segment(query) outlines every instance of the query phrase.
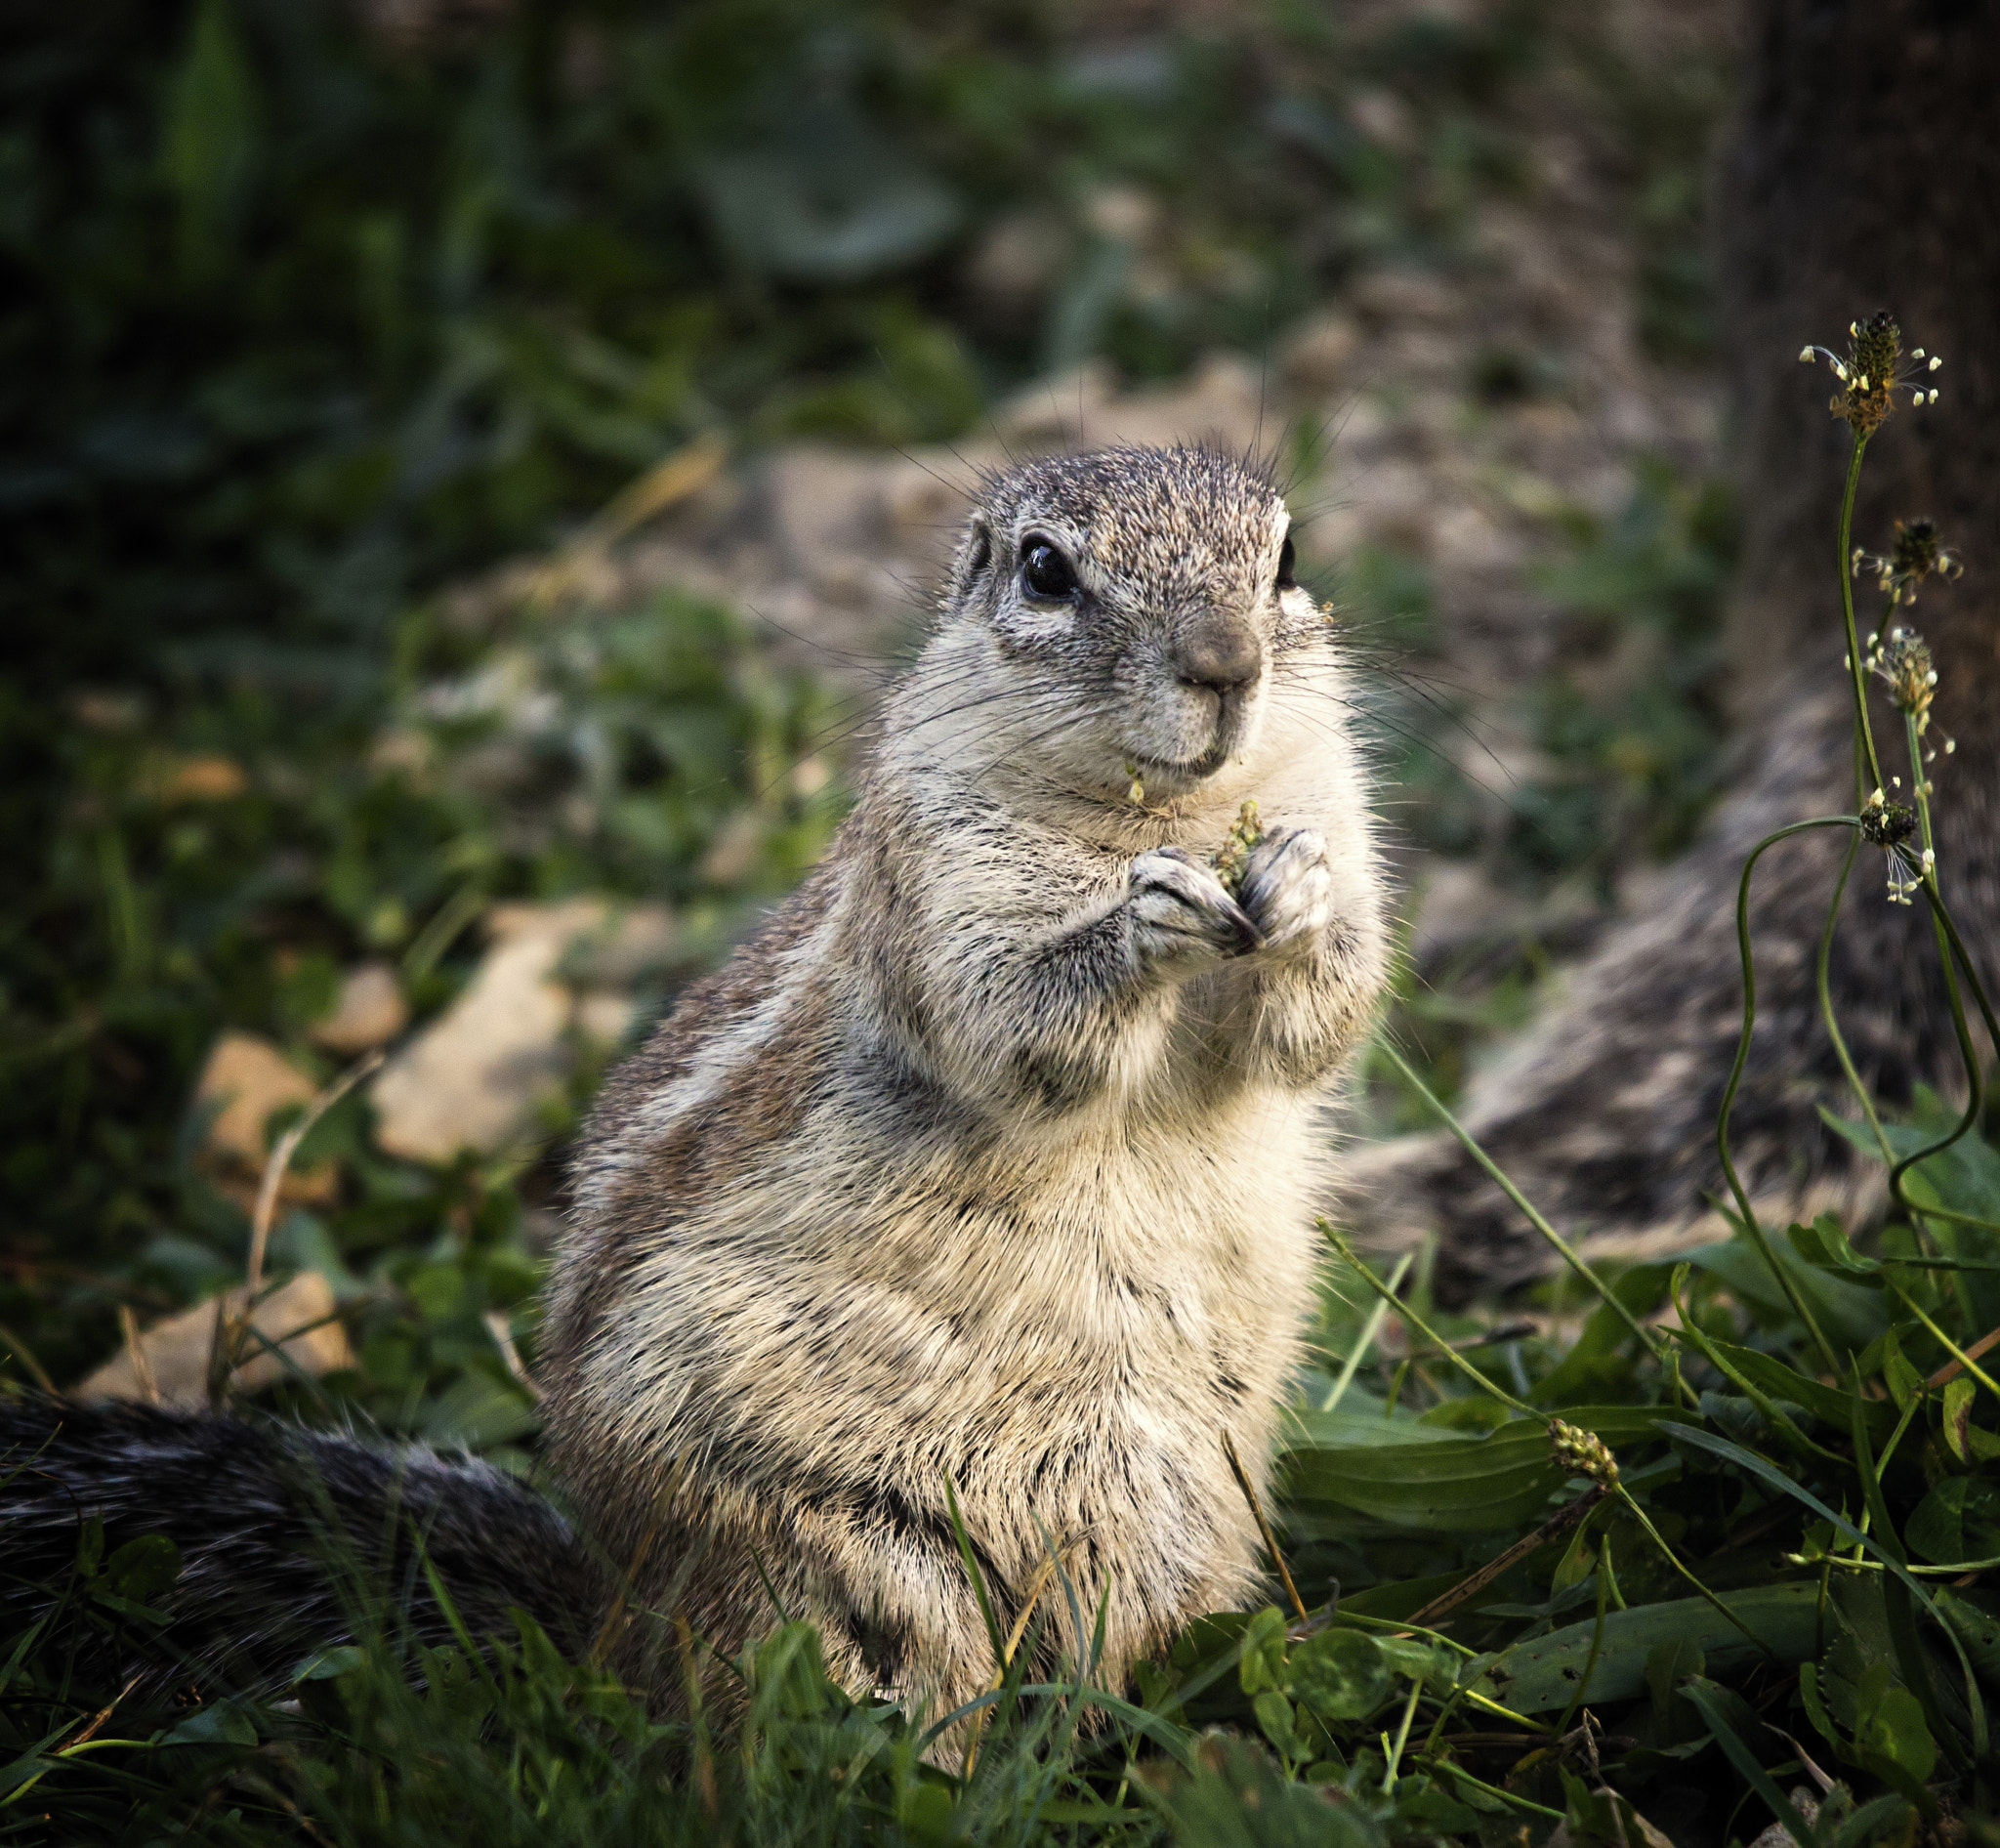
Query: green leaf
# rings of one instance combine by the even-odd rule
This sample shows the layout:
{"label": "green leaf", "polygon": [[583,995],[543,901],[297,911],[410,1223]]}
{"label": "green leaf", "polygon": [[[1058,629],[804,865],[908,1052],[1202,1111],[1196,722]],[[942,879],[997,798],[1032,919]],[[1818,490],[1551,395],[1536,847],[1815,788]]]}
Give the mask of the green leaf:
{"label": "green leaf", "polygon": [[1333,1628],[1318,1633],[1292,1650],[1289,1667],[1291,1690],[1296,1699],[1324,1720],[1334,1721],[1365,1718],[1389,1697],[1396,1674],[1389,1655],[1374,1637],[1355,1631]]}
{"label": "green leaf", "polygon": [[[1286,1452],[1281,1471],[1282,1494],[1293,1502],[1336,1504],[1407,1529],[1459,1533],[1518,1526],[1537,1515],[1565,1475],[1553,1459],[1544,1421],[1517,1418],[1481,1439],[1453,1436],[1377,1446],[1301,1446]],[[1667,1407],[1617,1407],[1564,1409],[1564,1419],[1616,1445],[1658,1435],[1671,1418]]]}
{"label": "green leaf", "polygon": [[1990,1687],[2000,1688],[2000,1618],[1976,1604],[1967,1596],[1941,1589],[1933,1595],[1936,1608],[1959,1642],[1979,1677]]}
{"label": "green leaf", "polygon": [[[1881,1293],[1812,1267],[1787,1245],[1774,1245],[1771,1251],[1836,1347],[1859,1351],[1880,1334],[1888,1321]],[[1684,1254],[1686,1261],[1721,1279],[1733,1293],[1772,1318],[1790,1322],[1793,1311],[1758,1251],[1738,1238],[1696,1248]]]}
{"label": "green leaf", "polygon": [[[1587,1321],[1583,1330],[1560,1363],[1538,1382],[1530,1398],[1537,1404],[1559,1405],[1572,1392],[1589,1389],[1606,1360],[1632,1335],[1627,1323],[1610,1304],[1601,1302]],[[1620,1304],[1637,1318],[1646,1316],[1661,1300],[1672,1267],[1668,1263],[1631,1266],[1608,1286]]]}
{"label": "green leaf", "polygon": [[163,172],[181,199],[183,250],[191,267],[206,268],[221,254],[222,242],[237,218],[256,168],[259,113],[255,80],[227,0],[206,0],[195,17],[188,50],[170,84],[161,153]]}
{"label": "green leaf", "polygon": [[1972,1407],[1977,1387],[1973,1379],[1961,1374],[1947,1383],[1943,1390],[1941,1430],[1946,1444],[1960,1462],[1969,1465],[1974,1462],[1970,1440]]}
{"label": "green leaf", "polygon": [[1653,1645],[1646,1653],[1644,1671],[1658,1734],[1663,1740],[1674,1737],[1674,1695],[1687,1676],[1703,1674],[1706,1668],[1704,1653],[1692,1640],[1685,1636],[1677,1636],[1668,1641]]}
{"label": "green leaf", "polygon": [[1929,1780],[1938,1758],[1938,1748],[1928,1728],[1922,1703],[1908,1689],[1892,1685],[1885,1688],[1871,1707],[1863,1712],[1855,1733],[1855,1744],[1861,1751],[1884,1758],[1901,1770],[1920,1787]]}
{"label": "green leaf", "polygon": [[294,1685],[305,1682],[333,1679],[364,1666],[368,1659],[366,1651],[354,1645],[342,1645],[327,1648],[305,1659],[293,1672],[291,1680]]}
{"label": "green leaf", "polygon": [[1906,1411],[1912,1400],[1920,1396],[1925,1389],[1923,1376],[1901,1352],[1896,1329],[1892,1327],[1882,1337],[1882,1374],[1899,1413]]}
{"label": "green leaf", "polygon": [[[1764,1653],[1707,1600],[1696,1598],[1646,1605],[1605,1615],[1602,1647],[1582,1699],[1587,1701],[1629,1700],[1648,1691],[1648,1672],[1662,1647],[1698,1653],[1710,1671],[1722,1675],[1766,1659]],[[1510,1647],[1489,1667],[1504,1705],[1527,1715],[1567,1705],[1590,1656],[1595,1618]],[[1720,1602],[1780,1660],[1790,1664],[1808,1659],[1817,1648],[1817,1583],[1806,1581],[1721,1594]]]}
{"label": "green leaf", "polygon": [[1914,1512],[1906,1525],[1904,1537],[1910,1549],[1932,1564],[1946,1565],[2000,1556],[2000,1486],[1979,1478],[1948,1477],[1935,1485]]}
{"label": "green leaf", "polygon": [[1763,1728],[1745,1701],[1732,1691],[1705,1677],[1691,1677],[1684,1691],[1699,1712],[1723,1751],[1801,1848],[1818,1848],[1811,1827],[1766,1771],[1749,1741]]}
{"label": "green leaf", "polygon": [[1450,1443],[1462,1434],[1419,1422],[1414,1414],[1400,1411],[1395,1418],[1385,1417],[1380,1410],[1353,1410],[1343,1407],[1330,1412],[1303,1407],[1292,1409],[1287,1418],[1284,1442],[1301,1449],[1362,1447],[1371,1449],[1418,1443]]}
{"label": "green leaf", "polygon": [[117,1548],[105,1562],[99,1582],[103,1591],[142,1605],[174,1582],[181,1572],[182,1556],[176,1543],[164,1534],[146,1534],[128,1541]]}
{"label": "green leaf", "polygon": [[1136,1779],[1134,1786],[1142,1797],[1160,1806],[1171,1819],[1176,1848],[1380,1848],[1385,1836],[1365,1810],[1337,1789],[1330,1791],[1288,1780],[1261,1747],[1242,1740],[1214,1736],[1200,1741],[1193,1775],[1177,1779],[1164,1789]]}
{"label": "green leaf", "polygon": [[1810,1226],[1795,1223],[1788,1228],[1787,1237],[1794,1249],[1808,1263],[1819,1269],[1834,1272],[1866,1287],[1880,1288],[1881,1264],[1858,1253],[1848,1239],[1839,1219],[1829,1212],[1818,1216]]}
{"label": "green leaf", "polygon": [[1845,1751],[1845,1744],[1820,1695],[1818,1681],[1819,1669],[1813,1661],[1801,1663],[1799,1683],[1802,1702],[1810,1722],[1825,1741],[1838,1751]]}
{"label": "green leaf", "polygon": [[[1808,1410],[1816,1418],[1846,1433],[1852,1416],[1850,1393],[1810,1378],[1771,1355],[1711,1338],[1709,1345],[1760,1391],[1773,1400]],[[1863,1415],[1868,1419],[1871,1437],[1880,1442],[1894,1429],[1897,1409],[1886,1401],[1862,1399]]]}
{"label": "green leaf", "polygon": [[1260,1728],[1272,1745],[1286,1758],[1295,1760],[1305,1754],[1306,1748],[1296,1730],[1292,1705],[1282,1694],[1273,1689],[1266,1689],[1254,1698],[1253,1710]]}
{"label": "green leaf", "polygon": [[1240,1684],[1246,1694],[1255,1694],[1262,1690],[1282,1688],[1285,1680],[1286,1643],[1286,1624],[1283,1616],[1275,1606],[1260,1610],[1250,1620],[1243,1632],[1238,1660]]}
{"label": "green leaf", "polygon": [[250,1718],[232,1701],[224,1700],[202,1705],[176,1726],[159,1741],[162,1745],[224,1744],[254,1746],[258,1743],[258,1734]]}

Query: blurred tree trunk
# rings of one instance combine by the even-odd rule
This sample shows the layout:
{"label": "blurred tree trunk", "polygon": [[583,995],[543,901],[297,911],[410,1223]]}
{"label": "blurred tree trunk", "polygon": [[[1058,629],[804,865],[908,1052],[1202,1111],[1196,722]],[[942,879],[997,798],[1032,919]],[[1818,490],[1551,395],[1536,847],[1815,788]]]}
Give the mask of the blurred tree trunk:
{"label": "blurred tree trunk", "polygon": [[[1733,635],[1746,719],[1805,651],[1837,676],[1839,650],[1829,651],[1834,518],[1848,448],[1848,429],[1824,411],[1828,374],[1792,362],[1806,341],[1844,348],[1848,322],[1885,306],[1898,317],[1907,343],[1945,357],[1939,404],[1919,414],[1901,408],[1871,447],[1855,520],[1855,541],[1882,550],[1896,519],[1928,514],[1966,551],[1967,574],[1956,590],[1924,597],[1915,618],[1939,655],[1940,706],[1965,744],[1999,719],[1993,587],[2000,582],[2000,6],[1968,0],[1753,0],[1739,116],[1718,170],[1715,193],[1723,329],[1739,417],[1748,545]],[[1938,792],[1948,814],[1964,767]]]}
{"label": "blurred tree trunk", "polygon": [[[1729,796],[1652,911],[1620,925],[1506,1065],[1475,1087],[1465,1114],[1485,1145],[1559,1223],[1615,1237],[1629,1250],[1681,1241],[1723,1187],[1713,1126],[1738,1029],[1741,992],[1733,932],[1734,888],[1745,856],[1763,834],[1795,819],[1854,809],[1854,773],[1837,574],[1838,506],[1851,434],[1826,408],[1836,381],[1796,357],[1808,342],[1845,350],[1849,323],[1888,307],[1911,345],[1944,356],[1938,404],[1913,412],[1906,396],[1869,447],[1854,543],[1886,553],[1896,518],[1934,517],[1966,563],[1958,583],[1929,583],[1902,616],[1932,643],[1939,677],[1932,740],[1958,739],[1933,766],[1942,889],[1988,978],[2000,977],[2000,5],[1951,0],[1749,0],[1741,103],[1716,172],[1721,330],[1733,390],[1747,548],[1729,629],[1735,708],[1742,726]],[[1732,1149],[1762,1211],[1778,1221],[1826,1206],[1860,1211],[1879,1196],[1880,1174],[1820,1124],[1821,1103],[1854,1114],[1817,1014],[1813,953],[1848,837],[1829,829],[1784,844],[1761,861],[1753,912],[1761,1004],[1750,1073],[1732,1118]],[[1887,903],[1882,852],[1863,847],[1844,905],[1831,978],[1844,1029],[1864,1077],[1891,1107],[1905,1104],[1920,1081],[1965,1095],[1925,909]],[[1435,1228],[1461,1288],[1509,1281],[1547,1267],[1548,1253],[1455,1147],[1433,1135],[1367,1152],[1356,1164],[1356,1225],[1384,1244]],[[1873,711],[1885,768],[1908,776],[1899,716],[1879,697]],[[1861,633],[1884,625],[1881,596],[1867,578],[1855,585]]]}

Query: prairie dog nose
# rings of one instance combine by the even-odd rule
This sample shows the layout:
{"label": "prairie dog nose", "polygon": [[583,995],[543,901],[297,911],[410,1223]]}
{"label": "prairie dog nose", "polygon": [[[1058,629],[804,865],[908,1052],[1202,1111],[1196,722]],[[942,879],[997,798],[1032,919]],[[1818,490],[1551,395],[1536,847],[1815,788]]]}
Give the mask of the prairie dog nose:
{"label": "prairie dog nose", "polygon": [[1208,690],[1226,697],[1253,684],[1261,674],[1262,654],[1258,637],[1248,624],[1218,612],[1207,613],[1183,628],[1169,648],[1169,661],[1182,684]]}

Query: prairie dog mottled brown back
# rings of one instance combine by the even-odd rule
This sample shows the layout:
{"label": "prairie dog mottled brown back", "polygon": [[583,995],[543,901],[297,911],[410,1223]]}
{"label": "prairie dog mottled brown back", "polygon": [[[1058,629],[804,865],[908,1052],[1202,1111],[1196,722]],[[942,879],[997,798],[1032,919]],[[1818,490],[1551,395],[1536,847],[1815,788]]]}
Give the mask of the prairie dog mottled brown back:
{"label": "prairie dog mottled brown back", "polygon": [[[993,1674],[992,1649],[953,1534],[947,1482],[1005,1627],[1056,1546],[1089,1626],[1103,1602],[1104,1682],[1196,1616],[1254,1594],[1256,1532],[1224,1451],[1226,1433],[1259,1484],[1313,1289],[1313,1205],[1328,1179],[1324,1108],[1384,974],[1383,891],[1335,629],[1294,579],[1283,498],[1254,466],[1196,446],[1035,461],[986,482],[956,551],[934,635],[887,709],[855,808],[814,876],[719,973],[697,987],[606,1088],[575,1168],[575,1208],[553,1286],[546,1349],[551,1457],[611,1563],[725,1651],[790,1616],[817,1620],[836,1675],[941,1709],[974,1697]],[[1208,864],[1248,797],[1266,825],[1233,898]],[[1048,1665],[1086,1652],[1063,1593],[1041,1576]]]}

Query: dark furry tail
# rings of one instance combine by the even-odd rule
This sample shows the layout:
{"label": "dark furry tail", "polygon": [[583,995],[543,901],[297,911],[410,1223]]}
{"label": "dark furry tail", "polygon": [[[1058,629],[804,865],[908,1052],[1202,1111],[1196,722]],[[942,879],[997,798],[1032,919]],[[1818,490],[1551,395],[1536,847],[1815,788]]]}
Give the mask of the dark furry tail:
{"label": "dark furry tail", "polygon": [[[164,1683],[189,1678],[237,1691],[282,1687],[302,1659],[326,1647],[383,1636],[438,1645],[454,1640],[453,1617],[475,1639],[513,1634],[512,1609],[523,1610],[572,1658],[588,1650],[605,1608],[604,1580],[555,1507],[492,1465],[243,1418],[190,1415],[132,1405],[78,1407],[46,1397],[0,1402],[0,1611],[10,1631],[75,1597],[78,1558],[96,1517],[103,1541],[85,1548],[102,1560],[137,1537],[162,1533],[180,1550],[179,1576],[143,1600],[168,1620],[93,1628],[93,1653],[114,1648],[123,1659],[95,1666]],[[431,1583],[434,1573],[452,1609],[445,1611]]]}

